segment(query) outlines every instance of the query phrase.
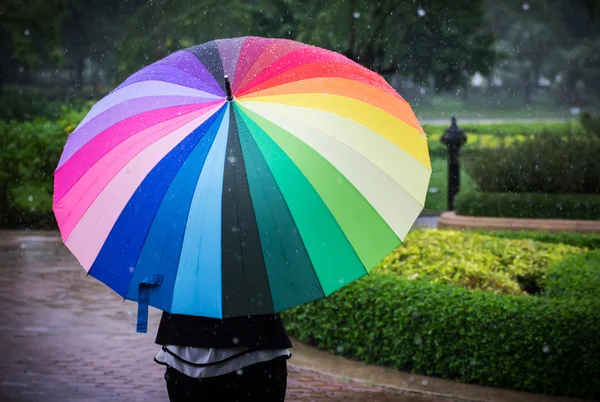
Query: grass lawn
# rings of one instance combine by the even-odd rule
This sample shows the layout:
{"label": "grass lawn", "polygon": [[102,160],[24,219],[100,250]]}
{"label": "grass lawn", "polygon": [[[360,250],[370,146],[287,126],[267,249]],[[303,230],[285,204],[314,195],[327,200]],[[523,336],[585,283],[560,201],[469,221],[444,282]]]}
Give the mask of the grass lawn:
{"label": "grass lawn", "polygon": [[409,100],[414,111],[419,119],[449,119],[453,114],[459,119],[500,119],[504,120],[519,119],[569,119],[574,117],[570,112],[568,106],[564,105],[558,106],[547,100],[538,99],[533,104],[527,105],[518,99],[499,101],[494,97],[473,97],[467,103],[455,97],[447,95],[431,97],[428,102],[423,102],[416,99]]}
{"label": "grass lawn", "polygon": [[[433,156],[431,158],[432,172],[423,215],[438,215],[447,210],[447,184],[448,174],[447,157]],[[464,169],[461,169],[461,185],[460,192],[471,192],[475,191],[475,184],[471,178]]]}

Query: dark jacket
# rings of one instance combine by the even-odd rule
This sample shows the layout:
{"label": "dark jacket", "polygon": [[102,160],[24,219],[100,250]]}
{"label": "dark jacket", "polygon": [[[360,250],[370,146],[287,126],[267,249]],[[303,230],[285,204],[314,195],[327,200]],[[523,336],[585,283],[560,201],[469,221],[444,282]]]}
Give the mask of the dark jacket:
{"label": "dark jacket", "polygon": [[236,317],[223,319],[217,319],[184,315],[170,314],[165,312],[162,316],[155,342],[161,345],[175,345],[208,348],[230,348],[242,346],[255,350],[292,348],[292,345],[279,316],[270,314],[266,315]]}

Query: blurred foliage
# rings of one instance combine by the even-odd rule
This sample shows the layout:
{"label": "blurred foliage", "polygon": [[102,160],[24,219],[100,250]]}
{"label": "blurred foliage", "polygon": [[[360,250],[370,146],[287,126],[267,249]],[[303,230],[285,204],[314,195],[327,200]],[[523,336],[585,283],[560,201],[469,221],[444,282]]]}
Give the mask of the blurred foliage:
{"label": "blurred foliage", "polygon": [[[469,75],[477,71],[487,75],[494,63],[493,36],[486,27],[482,0],[436,0],[427,0],[417,5],[413,2],[373,2],[365,0],[336,0],[330,1],[312,0],[301,2],[287,0],[265,1],[257,0],[248,2],[234,0],[226,2],[207,0],[200,2],[189,0],[163,0],[149,2],[140,7],[129,19],[119,57],[119,82],[142,66],[163,57],[172,51],[218,38],[250,35],[293,39],[337,51],[382,74],[400,73],[405,77],[421,83],[435,82],[434,87],[438,90],[452,89],[465,83]],[[144,24],[151,19],[154,24]]]}
{"label": "blurred foliage", "polygon": [[399,247],[383,260],[373,272],[400,275],[410,280],[418,280],[433,283],[443,283],[457,285],[470,289],[479,289],[497,293],[522,294],[535,290],[536,284],[543,280],[547,268],[567,255],[583,251],[583,248],[560,244],[552,244],[526,239],[505,239],[474,233],[467,233],[447,230],[416,230],[408,233],[403,246]]}
{"label": "blurred foliage", "polygon": [[544,296],[560,299],[581,300],[598,297],[600,286],[600,250],[578,255],[572,256],[552,266],[547,272],[544,282]]}
{"label": "blurred foliage", "polygon": [[50,58],[57,62],[61,61],[63,54],[60,44],[60,28],[66,12],[68,0],[28,0],[26,8],[20,0],[5,0],[0,3],[0,51],[3,56],[0,60],[0,83],[2,71],[17,60],[32,68],[44,58]]}
{"label": "blurred foliage", "polygon": [[[566,122],[558,122],[548,123],[544,122],[522,123],[514,123],[509,122],[505,123],[462,124],[460,126],[467,136],[468,140],[460,152],[464,155],[480,149],[506,147],[535,135],[551,132],[554,133],[562,133],[571,128],[574,123]],[[422,126],[428,137],[428,144],[430,155],[447,156],[447,149],[440,140],[443,133],[448,126],[426,124]]]}
{"label": "blurred foliage", "polygon": [[66,62],[73,72],[75,88],[81,90],[83,86],[83,76],[86,60],[93,66],[92,79],[92,84],[95,89],[97,85],[97,75],[100,69],[104,70],[110,75],[114,75],[116,71],[117,56],[116,47],[121,40],[123,33],[123,27],[132,12],[147,2],[146,0],[104,0],[98,1],[76,0],[67,0],[67,8],[61,26],[61,41],[66,57]]}
{"label": "blurred foliage", "polygon": [[51,120],[57,119],[62,115],[64,110],[70,108],[74,108],[78,109],[90,104],[85,94],[79,92],[65,91],[44,91],[40,89],[26,89],[21,87],[19,88],[8,88],[4,90],[0,99],[0,120],[10,121],[15,120],[21,121],[30,120],[34,118],[43,118]]}
{"label": "blurred foliage", "polygon": [[553,132],[544,130],[541,134],[530,136],[509,146],[504,144],[496,148],[482,148],[464,160],[466,169],[477,184],[478,190],[486,192],[495,192],[580,193],[600,193],[600,140],[575,128],[570,128],[563,131]]}
{"label": "blurred foliage", "polygon": [[534,193],[507,193],[485,192],[462,192],[456,197],[456,214],[470,216],[506,217],[515,218],[556,219],[600,220],[600,194],[556,194]]}
{"label": "blurred foliage", "polygon": [[591,4],[596,0],[574,0],[570,1],[554,0],[506,0],[500,1],[486,0],[487,13],[496,17],[490,20],[492,31],[496,33],[498,39],[496,48],[500,54],[500,60],[495,67],[494,76],[502,81],[504,85],[523,97],[526,104],[531,104],[534,90],[543,90],[541,82],[547,79],[546,88],[552,90],[556,102],[564,102],[570,105],[597,105],[600,100],[600,60],[597,56],[600,44],[600,23],[597,6]]}
{"label": "blurred foliage", "polygon": [[505,239],[527,239],[539,242],[557,244],[562,244],[569,245],[580,248],[586,248],[591,250],[600,249],[600,234],[590,234],[564,233],[556,233],[540,231],[533,232],[529,231],[504,231],[500,232],[478,231],[470,231],[472,232]]}
{"label": "blurred foliage", "polygon": [[[556,123],[513,123],[491,124],[465,124],[459,126],[467,133],[468,141],[461,150],[461,165],[469,166],[472,158],[480,163],[485,161],[477,154],[481,150],[487,150],[486,155],[500,148],[510,150],[512,145],[527,138],[549,132],[559,135],[569,129],[579,127],[574,123]],[[428,144],[432,167],[432,173],[425,205],[424,213],[430,215],[442,213],[447,210],[447,149],[440,140],[444,130],[449,126],[435,125],[424,125],[423,127],[428,136]],[[462,168],[461,173],[461,186],[459,198],[463,195],[470,195],[477,190],[477,185],[467,169]]]}
{"label": "blurred foliage", "polygon": [[600,139],[600,115],[592,114],[588,112],[584,112],[580,117],[580,122],[585,132]]}
{"label": "blurred foliage", "polygon": [[[532,104],[553,103],[532,114],[546,114],[545,109],[553,111],[560,109],[556,104],[592,108],[600,103],[599,70],[600,24],[595,0],[501,0],[424,0],[420,1],[312,0],[301,2],[289,0],[232,0],[225,2],[213,0],[106,0],[91,2],[83,0],[30,0],[25,8],[17,0],[6,0],[0,6],[0,82],[29,83],[58,87],[65,82],[80,91],[89,86],[100,92],[119,83],[132,73],[172,52],[217,38],[252,35],[293,39],[337,51],[386,76],[395,87],[412,101],[428,103],[435,91],[466,99],[481,91],[489,102],[486,110],[501,113],[504,107],[526,118]],[[482,87],[471,87],[471,79],[476,72],[489,78]],[[425,110],[438,116],[439,105]],[[516,97],[526,99],[515,109]]]}
{"label": "blurred foliage", "polygon": [[63,149],[67,137],[83,118],[92,105],[88,104],[79,110],[64,108],[57,119],[37,118],[29,121],[21,122],[16,121],[8,122],[0,120],[0,141],[3,145],[0,149],[0,225],[14,227],[55,228],[52,210],[53,174]]}
{"label": "blurred foliage", "polygon": [[[282,315],[288,332],[297,339],[325,350],[367,363],[382,365],[405,371],[465,382],[540,393],[584,397],[596,400],[600,395],[600,345],[600,307],[597,287],[591,295],[583,299],[569,299],[567,291],[564,298],[553,298],[494,294],[489,292],[468,290],[458,286],[430,283],[392,275],[375,273],[343,288],[325,299],[286,311]],[[577,281],[567,282],[577,287]]]}
{"label": "blurred foliage", "polygon": [[[212,40],[221,38],[242,36],[252,30],[252,15],[248,10],[257,3],[240,0],[232,0],[225,2],[214,0],[197,1],[193,0],[159,0],[146,3],[137,8],[128,19],[124,31],[122,42],[119,46],[118,59],[118,70],[116,78],[117,83],[123,81],[130,75],[142,67],[160,59],[175,51],[203,43]],[[153,21],[152,25],[146,22]]]}

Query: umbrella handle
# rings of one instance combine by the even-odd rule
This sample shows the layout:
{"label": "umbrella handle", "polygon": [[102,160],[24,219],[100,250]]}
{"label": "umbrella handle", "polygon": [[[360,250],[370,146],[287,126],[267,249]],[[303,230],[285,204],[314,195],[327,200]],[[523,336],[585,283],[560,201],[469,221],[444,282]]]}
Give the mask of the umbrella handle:
{"label": "umbrella handle", "polygon": [[150,286],[158,286],[162,285],[163,275],[158,274],[154,274],[147,277],[139,283],[138,300],[138,306],[137,329],[137,333],[147,333],[148,315],[149,298],[150,290]]}

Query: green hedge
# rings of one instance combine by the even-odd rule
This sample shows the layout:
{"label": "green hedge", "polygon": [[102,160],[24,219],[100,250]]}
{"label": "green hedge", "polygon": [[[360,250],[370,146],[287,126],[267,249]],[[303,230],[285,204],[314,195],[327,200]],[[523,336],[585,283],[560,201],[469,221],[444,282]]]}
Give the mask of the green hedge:
{"label": "green hedge", "polygon": [[580,130],[567,130],[561,134],[545,132],[507,146],[496,148],[484,148],[462,159],[465,167],[477,185],[478,189],[483,192],[518,193],[538,193],[569,194],[573,193],[590,194],[600,194],[600,138]]}
{"label": "green hedge", "polygon": [[600,293],[600,251],[596,251],[588,253],[573,256],[562,261],[554,265],[548,270],[544,283],[544,295],[548,297],[557,298],[567,298],[575,300],[581,300],[591,298],[597,298]]}
{"label": "green hedge", "polygon": [[427,375],[437,376],[466,382],[541,393],[596,398],[600,396],[600,303],[593,300],[568,300],[526,296],[499,295],[482,291],[470,291],[459,287],[406,280],[392,275],[374,274],[349,285],[326,299],[298,307],[283,314],[288,333],[300,340],[329,351],[366,362]]}
{"label": "green hedge", "polygon": [[594,234],[560,233],[543,232],[515,231],[492,232],[484,231],[463,231],[463,233],[479,233],[487,236],[508,239],[515,239],[547,243],[568,245],[580,248],[586,248],[591,250],[600,249],[600,235]]}
{"label": "green hedge", "polygon": [[0,97],[0,120],[9,121],[13,120],[18,121],[24,121],[31,120],[35,118],[42,118],[53,120],[60,118],[63,113],[65,108],[70,109],[74,108],[77,109],[84,107],[88,99],[92,98],[91,94],[75,93],[67,89],[63,90],[45,90],[41,88],[30,88],[24,89],[20,87],[18,88],[3,88]]}
{"label": "green hedge", "polygon": [[600,139],[600,114],[592,114],[588,112],[583,112],[580,117],[580,121],[581,125],[586,132]]}
{"label": "green hedge", "polygon": [[[490,124],[460,124],[460,128],[467,134],[468,141],[462,150],[463,157],[467,157],[481,149],[508,147],[517,142],[525,140],[527,137],[544,133],[553,133],[559,135],[572,128],[579,128],[578,123],[512,123]],[[448,128],[449,124],[445,126],[435,125],[422,125],[429,138],[428,141],[429,150],[431,155],[439,156],[447,154],[447,148],[441,143],[440,139],[443,134],[444,130]]]}
{"label": "green hedge", "polygon": [[547,270],[551,265],[569,255],[584,252],[587,248],[541,242],[528,239],[505,239],[477,233],[465,233],[460,231],[442,230],[413,230],[406,236],[404,244],[389,254],[373,272],[378,273],[389,273],[417,280],[433,283],[443,283],[457,285],[467,288],[485,290],[490,292],[515,294],[536,293],[540,291],[540,284],[544,279]]}
{"label": "green hedge", "polygon": [[600,194],[551,194],[529,193],[497,193],[475,192],[465,192],[457,196],[455,202],[455,210],[458,215],[521,218],[556,219],[600,220]]}
{"label": "green hedge", "polygon": [[0,120],[0,188],[0,225],[12,227],[50,228],[55,227],[54,217],[52,211],[53,175],[67,137],[84,117],[90,105],[81,110],[63,109],[59,118],[55,120],[43,119],[22,122],[14,121],[8,122]]}

